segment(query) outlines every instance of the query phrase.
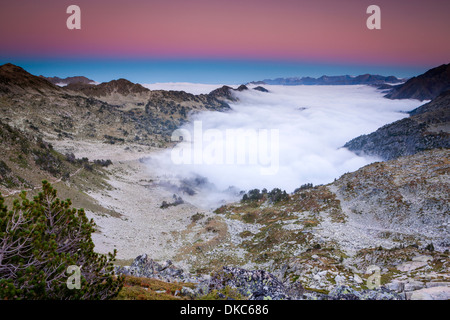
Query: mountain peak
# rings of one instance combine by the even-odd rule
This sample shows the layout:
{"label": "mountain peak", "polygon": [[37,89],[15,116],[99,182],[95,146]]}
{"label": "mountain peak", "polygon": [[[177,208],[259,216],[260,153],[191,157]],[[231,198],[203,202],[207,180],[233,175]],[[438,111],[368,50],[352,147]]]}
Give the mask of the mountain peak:
{"label": "mountain peak", "polygon": [[51,83],[47,80],[40,77],[35,76],[29,73],[22,68],[16,65],[9,63],[0,66],[0,92],[5,93],[20,93],[26,91],[36,91],[40,93],[44,90],[45,91],[50,90],[52,91],[59,90],[59,88]]}
{"label": "mountain peak", "polygon": [[0,70],[8,72],[15,72],[20,71],[27,72],[24,69],[18,66],[11,63],[7,63],[0,66]]}

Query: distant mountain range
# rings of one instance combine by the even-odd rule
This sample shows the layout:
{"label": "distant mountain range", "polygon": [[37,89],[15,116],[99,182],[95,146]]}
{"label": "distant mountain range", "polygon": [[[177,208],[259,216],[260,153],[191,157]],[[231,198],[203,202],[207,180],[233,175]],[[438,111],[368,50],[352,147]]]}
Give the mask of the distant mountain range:
{"label": "distant mountain range", "polygon": [[96,84],[96,82],[95,81],[83,76],[76,76],[63,78],[55,77],[45,77],[41,75],[40,77],[45,79],[56,85],[62,86],[63,85],[67,85],[76,83],[91,84]]}
{"label": "distant mountain range", "polygon": [[394,76],[383,76],[379,75],[363,74],[365,75],[353,76],[348,75],[334,76],[327,76],[325,75],[318,78],[306,77],[298,78],[300,77],[281,78],[271,79],[267,79],[260,81],[249,82],[250,84],[259,85],[265,85],[263,84],[272,85],[358,85],[362,84],[371,85],[394,84],[404,82],[406,79],[401,79]]}

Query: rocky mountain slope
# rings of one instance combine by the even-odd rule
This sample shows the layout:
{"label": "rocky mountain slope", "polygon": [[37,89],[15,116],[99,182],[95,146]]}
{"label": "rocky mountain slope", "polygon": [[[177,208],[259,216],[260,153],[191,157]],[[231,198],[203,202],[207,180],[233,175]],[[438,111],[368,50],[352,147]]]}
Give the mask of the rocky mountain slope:
{"label": "rocky mountain slope", "polygon": [[256,81],[249,83],[258,85],[262,84],[275,85],[359,85],[361,84],[372,85],[393,84],[402,82],[404,80],[398,78],[394,76],[382,76],[378,75],[364,74],[365,75],[351,76],[347,75],[339,76],[322,76],[318,78],[306,77],[299,78],[297,77],[287,78],[267,79],[260,81]]}
{"label": "rocky mountain slope", "polygon": [[370,134],[358,137],[346,143],[344,147],[358,154],[363,154],[371,156],[376,156],[386,160],[414,154],[423,150],[428,150],[436,148],[450,148],[450,90],[444,92],[432,101],[410,112],[411,116],[400,120],[382,127]]}
{"label": "rocky mountain slope", "polygon": [[[179,294],[195,298],[218,291],[224,299],[234,290],[246,299],[450,299],[449,219],[449,194],[450,150],[431,150],[389,161],[375,163],[344,175],[331,184],[320,186],[306,185],[275,203],[267,192],[252,192],[253,197],[249,197],[239,203],[229,204],[217,209],[214,213],[196,214],[187,228],[178,232],[179,241],[184,244],[173,263],[169,261],[162,265],[150,260],[147,255],[140,256],[129,266],[118,268],[118,272],[136,276],[156,278],[163,281],[196,283],[196,287],[182,289]],[[188,269],[175,268],[173,264],[188,265]],[[376,272],[378,284],[372,282]]]}
{"label": "rocky mountain slope", "polygon": [[33,76],[21,68],[10,64],[0,65],[0,110],[2,114],[2,120],[20,129],[27,131],[31,125],[43,134],[48,140],[55,139],[87,139],[112,143],[136,142],[156,146],[160,146],[170,143],[171,133],[184,122],[188,120],[188,113],[205,110],[225,111],[230,109],[226,99],[231,96],[226,87],[222,92],[224,96],[214,92],[210,94],[194,95],[179,91],[151,91],[138,84],[132,83],[124,79],[115,80],[97,85],[78,83],[61,88],[40,77]]}
{"label": "rocky mountain slope", "polygon": [[[57,184],[61,194],[72,199],[74,204],[104,214],[119,216],[114,212],[100,205],[84,192],[109,188],[104,179],[103,166],[109,164],[110,157],[114,152],[101,152],[98,150],[138,150],[164,146],[171,143],[170,137],[174,129],[187,120],[189,113],[201,110],[210,110],[225,111],[229,109],[226,97],[204,95],[198,96],[180,92],[151,91],[138,85],[122,79],[99,85],[97,90],[95,85],[79,83],[68,85],[69,89],[57,86],[42,77],[32,75],[20,67],[10,64],[0,65],[0,144],[3,151],[0,155],[0,192],[4,195],[13,195],[23,190],[31,192],[38,191],[43,178]],[[82,156],[76,158],[72,152],[84,154],[83,150],[88,146],[101,144],[89,158]]]}
{"label": "rocky mountain slope", "polygon": [[411,78],[405,83],[394,87],[385,97],[392,99],[417,99],[422,101],[425,100],[431,100],[435,98],[445,91],[450,89],[450,64],[445,64],[438,67],[431,69],[425,73],[416,77]]}
{"label": "rocky mountain slope", "polygon": [[0,94],[19,94],[28,93],[43,94],[48,92],[52,92],[56,93],[61,91],[57,86],[42,78],[34,76],[30,74],[23,69],[19,67],[9,63],[0,66]]}
{"label": "rocky mountain slope", "polygon": [[112,210],[101,206],[91,197],[86,193],[92,190],[106,190],[110,188],[107,179],[106,167],[113,164],[109,161],[102,159],[103,155],[98,154],[99,158],[76,158],[73,153],[63,154],[54,149],[53,145],[43,140],[40,134],[36,132],[36,128],[30,124],[33,133],[27,133],[15,128],[0,120],[0,147],[2,151],[0,155],[0,194],[6,198],[6,203],[10,205],[22,190],[34,195],[41,191],[42,181],[46,180],[55,185],[63,199],[71,199],[75,206],[94,211],[100,215],[121,216]]}

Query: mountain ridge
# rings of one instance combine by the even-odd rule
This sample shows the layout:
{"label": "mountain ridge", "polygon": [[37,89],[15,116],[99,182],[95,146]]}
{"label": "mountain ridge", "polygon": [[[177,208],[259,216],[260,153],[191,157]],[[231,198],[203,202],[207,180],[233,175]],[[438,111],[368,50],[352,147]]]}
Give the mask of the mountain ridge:
{"label": "mountain ridge", "polygon": [[84,76],[73,76],[64,78],[56,77],[46,77],[41,75],[38,77],[41,77],[47,80],[56,85],[66,85],[76,83],[80,83],[93,84],[96,82]]}
{"label": "mountain ridge", "polygon": [[170,138],[173,131],[187,121],[189,113],[205,110],[226,111],[230,109],[228,97],[233,97],[227,88],[214,94],[195,95],[181,91],[150,90],[125,79],[118,79],[96,85],[83,83],[73,83],[63,87],[56,86],[46,79],[30,74],[22,68],[11,64],[0,65],[0,92],[4,98],[0,102],[0,109],[6,121],[28,132],[31,125],[45,135],[76,138],[85,139],[95,139],[110,142],[121,142],[128,141],[153,145],[164,145],[170,142]]}
{"label": "mountain ridge", "polygon": [[248,83],[251,84],[258,85],[262,84],[275,85],[357,85],[361,84],[378,85],[386,84],[391,83],[393,84],[403,82],[405,79],[400,79],[394,76],[386,76],[367,74],[355,76],[346,75],[336,76],[328,76],[324,75],[318,78],[308,77],[295,77],[285,78],[267,79],[260,81],[255,81]]}
{"label": "mountain ridge", "polygon": [[60,88],[52,83],[46,79],[38,77],[32,75],[22,68],[10,63],[8,63],[0,66],[0,92],[5,94],[6,93],[17,93],[32,92],[41,94],[45,92],[61,92]]}
{"label": "mountain ridge", "polygon": [[445,91],[450,89],[450,63],[448,64],[444,64],[429,70],[423,74],[412,78],[403,84],[393,87],[392,90],[384,97],[391,99],[417,99],[422,101],[425,100],[431,100],[435,98]]}

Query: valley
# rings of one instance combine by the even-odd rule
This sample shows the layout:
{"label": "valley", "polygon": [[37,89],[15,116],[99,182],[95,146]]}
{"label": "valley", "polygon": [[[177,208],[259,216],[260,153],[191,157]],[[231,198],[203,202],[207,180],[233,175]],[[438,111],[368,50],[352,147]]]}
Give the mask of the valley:
{"label": "valley", "polygon": [[[394,293],[390,298],[449,296],[449,175],[450,167],[448,113],[450,102],[448,92],[443,92],[430,103],[411,109],[410,116],[340,145],[354,152],[343,150],[358,165],[356,170],[344,171],[331,182],[314,184],[299,180],[298,187],[277,198],[285,190],[263,185],[259,188],[236,188],[233,201],[214,202],[214,206],[198,204],[207,202],[202,187],[214,179],[193,183],[171,171],[162,171],[150,161],[173,147],[172,132],[207,112],[217,112],[224,118],[229,117],[235,105],[248,103],[250,98],[264,100],[264,95],[274,90],[268,85],[266,91],[243,85],[235,89],[225,86],[204,94],[195,95],[181,91],[151,90],[123,79],[100,84],[74,83],[59,87],[16,66],[9,64],[0,67],[0,104],[1,120],[0,191],[10,205],[21,190],[37,195],[42,180],[46,179],[54,185],[62,199],[71,198],[74,208],[84,208],[97,225],[93,238],[96,252],[104,254],[117,249],[117,266],[143,273],[152,261],[169,261],[183,270],[186,279],[199,284],[190,294],[192,298],[200,295],[200,284],[232,273],[237,280],[241,270],[263,270],[271,275],[285,298],[331,298],[338,286],[346,286],[355,291],[367,290],[371,266],[378,266],[382,285]],[[163,281],[173,282],[174,276],[160,276]],[[278,297],[270,292],[270,286],[266,297]],[[316,114],[307,112],[312,120]],[[134,269],[128,266],[139,263]]]}

